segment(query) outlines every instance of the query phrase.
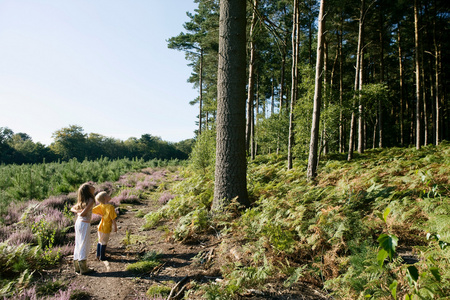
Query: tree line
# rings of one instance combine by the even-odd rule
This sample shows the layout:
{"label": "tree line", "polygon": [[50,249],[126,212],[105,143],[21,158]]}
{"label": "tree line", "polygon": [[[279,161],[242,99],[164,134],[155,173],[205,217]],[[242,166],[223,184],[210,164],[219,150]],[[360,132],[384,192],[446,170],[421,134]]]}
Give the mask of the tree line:
{"label": "tree line", "polygon": [[159,159],[165,160],[176,159],[184,160],[188,158],[192,146],[193,140],[186,140],[176,143],[167,142],[158,137],[148,134],[144,134],[139,138],[131,137],[124,141],[94,133],[85,133],[82,127],[75,125],[71,125],[55,131],[52,136],[53,142],[48,146],[38,142],[35,143],[29,135],[25,133],[16,133],[8,127],[0,127],[0,164],[29,164],[47,162],[68,161],[74,158],[80,161],[87,160],[95,160],[104,157],[111,159],[128,158],[137,158],[146,160]]}
{"label": "tree line", "polygon": [[[348,153],[348,159],[352,159],[353,151],[362,152],[369,148],[401,146],[417,146],[436,144],[450,137],[450,124],[448,92],[449,75],[448,68],[450,5],[444,0],[387,1],[383,0],[330,0],[326,1],[308,0],[248,0],[246,11],[246,94],[238,100],[246,103],[245,145],[247,154],[252,158],[259,153],[281,152],[288,154],[288,161],[295,157],[305,157],[313,146],[312,132],[317,140],[318,155],[333,152]],[[218,128],[218,94],[219,34],[219,0],[195,0],[199,7],[192,13],[188,12],[189,21],[183,24],[184,31],[168,40],[168,47],[185,52],[193,72],[189,79],[199,91],[199,96],[190,103],[199,106],[197,134]],[[320,3],[323,7],[323,17],[319,18]],[[324,26],[322,34],[318,32],[320,23]],[[320,79],[321,91],[316,90]]]}

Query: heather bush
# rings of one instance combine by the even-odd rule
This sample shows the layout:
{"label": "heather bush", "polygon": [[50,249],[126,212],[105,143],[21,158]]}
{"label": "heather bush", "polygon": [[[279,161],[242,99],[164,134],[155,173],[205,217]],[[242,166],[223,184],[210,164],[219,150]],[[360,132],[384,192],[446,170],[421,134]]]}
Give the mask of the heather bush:
{"label": "heather bush", "polygon": [[175,195],[171,194],[172,193],[165,191],[167,192],[163,192],[159,198],[158,202],[162,205],[166,204],[167,203],[175,197]]}
{"label": "heather bush", "polygon": [[36,244],[37,242],[37,238],[29,228],[28,228],[20,230],[18,229],[10,234],[7,239],[7,240],[10,245],[31,244]]}
{"label": "heather bush", "polygon": [[125,189],[127,190],[122,190],[118,195],[113,197],[110,201],[110,203],[116,206],[118,206],[123,203],[131,203],[129,204],[136,203],[140,203],[140,200],[138,195],[136,195],[136,192],[130,189]]}
{"label": "heather bush", "polygon": [[66,206],[70,206],[76,203],[72,203],[72,199],[65,195],[61,195],[57,196],[51,196],[40,203],[44,207],[55,209],[61,211],[63,211]]}

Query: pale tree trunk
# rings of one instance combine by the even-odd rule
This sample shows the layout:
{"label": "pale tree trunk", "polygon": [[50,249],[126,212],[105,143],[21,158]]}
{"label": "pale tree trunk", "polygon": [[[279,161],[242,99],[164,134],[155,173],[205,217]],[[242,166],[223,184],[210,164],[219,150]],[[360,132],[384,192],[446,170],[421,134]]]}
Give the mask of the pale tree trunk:
{"label": "pale tree trunk", "polygon": [[256,18],[257,0],[254,0],[253,6],[252,21],[250,29],[250,57],[249,66],[248,87],[247,110],[247,124],[246,145],[247,153],[251,154],[250,153],[254,138],[253,131],[254,133],[254,120],[255,118],[254,113],[255,79],[255,73],[254,69],[255,61],[255,53],[254,32],[254,28],[256,24]]}
{"label": "pale tree trunk", "polygon": [[[323,91],[322,95],[327,95],[328,90],[329,89],[331,89],[331,86],[328,86],[327,82],[328,72],[328,44],[324,36],[322,41],[323,45],[323,51],[322,49],[323,55]],[[321,148],[325,156],[328,152],[327,139],[327,133],[326,120],[322,119],[323,129],[322,133],[321,144]],[[323,100],[323,108],[325,112],[327,108],[327,96]],[[320,155],[320,151],[319,151],[319,157]]]}
{"label": "pale tree trunk", "polygon": [[[421,72],[422,92],[423,113],[422,117],[423,121],[423,130],[424,134],[423,139],[423,144],[426,145],[428,144],[428,132],[429,126],[428,121],[428,117],[427,96],[427,91],[425,77],[425,72],[424,55],[421,55]],[[423,47],[420,47],[420,53],[423,53]]]}
{"label": "pale tree trunk", "polygon": [[435,124],[435,145],[439,145],[441,138],[441,121],[440,96],[439,86],[440,80],[440,44],[439,46],[436,40],[436,34],[434,31],[434,36],[435,58],[435,108],[436,112],[435,113],[436,117]]}
{"label": "pale tree trunk", "polygon": [[[359,98],[358,96],[359,101],[358,114],[359,114],[358,119],[358,151],[359,153],[363,153],[365,149],[365,132],[364,128],[365,124],[365,110],[364,106],[362,102],[362,97],[361,93],[363,85],[363,81],[364,59],[364,52],[362,44],[361,45],[361,53],[359,57],[360,58],[359,75],[359,82],[358,86],[359,90]],[[361,38],[363,43],[364,32],[363,34],[362,32],[362,36]],[[364,30],[364,27],[362,27],[362,30]]]}
{"label": "pale tree trunk", "polygon": [[281,65],[280,84],[280,97],[279,110],[280,114],[283,108],[284,96],[285,87],[284,89],[285,83],[285,72],[286,58],[288,39],[286,35],[286,39],[285,42],[283,46],[282,60]]}
{"label": "pale tree trunk", "polygon": [[287,166],[288,170],[292,169],[293,163],[293,158],[294,134],[294,109],[297,95],[298,69],[297,63],[298,61],[298,49],[299,27],[299,21],[298,0],[294,0],[293,19],[292,44],[292,76],[291,97],[290,110],[289,129],[288,152],[288,164]]}
{"label": "pale tree trunk", "polygon": [[356,108],[356,97],[359,90],[360,79],[361,57],[362,46],[363,28],[365,0],[361,0],[360,14],[359,25],[358,42],[356,60],[355,81],[354,88],[354,92],[353,111],[351,117],[350,131],[349,140],[349,147],[347,160],[351,160],[353,158],[354,144],[356,121],[355,106]]}
{"label": "pale tree trunk", "polygon": [[199,127],[198,134],[200,135],[202,131],[202,116],[203,96],[203,53],[203,49],[201,49],[200,52],[200,57],[199,76]]}
{"label": "pale tree trunk", "polygon": [[309,155],[307,171],[307,177],[311,179],[315,178],[317,174],[318,150],[318,146],[320,118],[320,111],[322,92],[322,84],[323,66],[324,62],[323,61],[324,51],[323,47],[324,43],[324,36],[323,36],[325,24],[324,17],[324,10],[325,0],[321,0],[318,21],[318,33],[316,65],[315,80],[315,86],[314,101],[312,121],[311,132]]}
{"label": "pale tree trunk", "polygon": [[435,8],[433,16],[433,43],[434,47],[435,67],[435,83],[434,81],[435,87],[435,94],[434,97],[436,98],[431,100],[435,102],[435,145],[439,145],[442,138],[442,114],[440,96],[441,96],[440,89],[440,83],[441,61],[441,46],[440,41],[438,42],[437,36],[437,32],[436,24],[438,16],[437,17],[436,5],[434,5]]}
{"label": "pale tree trunk", "polygon": [[421,149],[421,108],[420,110],[421,104],[421,82],[420,78],[421,74],[420,66],[419,39],[419,13],[418,0],[414,0],[414,18],[415,40],[415,62],[416,96],[416,149]]}
{"label": "pale tree trunk", "polygon": [[246,75],[246,2],[239,0],[221,0],[220,5],[219,36],[219,50],[217,94],[216,149],[215,182],[214,195],[212,210],[218,212],[233,199],[237,197],[237,201],[245,206],[249,205],[246,176],[247,165],[246,160],[245,137],[245,100],[246,93],[245,89]]}

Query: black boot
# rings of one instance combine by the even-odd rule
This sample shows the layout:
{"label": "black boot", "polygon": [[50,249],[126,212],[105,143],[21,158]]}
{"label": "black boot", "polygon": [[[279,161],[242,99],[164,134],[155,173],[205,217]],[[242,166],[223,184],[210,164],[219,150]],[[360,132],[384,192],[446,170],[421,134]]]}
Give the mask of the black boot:
{"label": "black boot", "polygon": [[96,253],[97,260],[101,260],[101,246],[102,246],[99,242],[97,245],[97,255]]}
{"label": "black boot", "polygon": [[101,255],[100,260],[104,261],[108,259],[107,258],[105,254],[106,250],[106,246],[108,245],[101,245],[100,247]]}

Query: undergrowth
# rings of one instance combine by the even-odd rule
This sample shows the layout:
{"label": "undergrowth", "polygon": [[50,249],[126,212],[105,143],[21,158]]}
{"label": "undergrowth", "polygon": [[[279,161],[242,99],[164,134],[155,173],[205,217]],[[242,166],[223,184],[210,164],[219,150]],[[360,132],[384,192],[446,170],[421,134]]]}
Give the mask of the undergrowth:
{"label": "undergrowth", "polygon": [[[191,241],[203,233],[214,233],[222,240],[216,265],[221,268],[223,279],[220,284],[203,285],[201,294],[206,298],[217,299],[237,297],[249,289],[265,289],[266,283],[275,281],[283,283],[277,287],[282,290],[301,282],[312,284],[326,293],[340,299],[400,299],[404,297],[428,299],[427,297],[441,298],[450,293],[450,260],[449,247],[440,247],[450,240],[450,144],[445,142],[438,146],[426,146],[419,150],[412,148],[371,149],[362,154],[356,154],[354,160],[348,162],[344,156],[334,154],[321,158],[316,179],[312,182],[306,180],[307,161],[297,160],[292,170],[287,170],[285,158],[279,155],[259,156],[248,164],[248,191],[253,202],[252,207],[239,211],[234,201],[219,215],[214,215],[209,211],[213,195],[213,169],[203,164],[201,169],[185,168],[184,180],[175,187],[177,196],[159,210],[146,216],[148,228],[155,226],[163,219],[178,220],[178,226],[173,233],[174,238],[183,241]],[[380,264],[384,246],[395,240],[396,244]],[[436,238],[427,240],[427,234]]]}

